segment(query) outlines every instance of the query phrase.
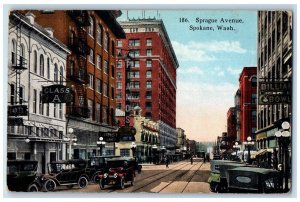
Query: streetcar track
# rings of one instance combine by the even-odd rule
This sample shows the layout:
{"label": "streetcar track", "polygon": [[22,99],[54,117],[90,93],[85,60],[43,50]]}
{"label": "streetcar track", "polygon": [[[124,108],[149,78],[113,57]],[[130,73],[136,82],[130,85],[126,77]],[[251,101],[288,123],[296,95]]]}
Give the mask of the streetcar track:
{"label": "streetcar track", "polygon": [[[188,180],[184,188],[184,189],[180,192],[183,193],[188,185],[191,181],[193,179],[194,175],[192,175]],[[203,161],[199,168],[195,171],[195,175],[199,169],[200,170],[204,163]]]}
{"label": "streetcar track", "polygon": [[[163,178],[167,176],[167,175],[163,175],[162,177],[156,178],[148,183],[142,186],[132,190],[131,192],[136,192],[138,190],[142,189],[150,184],[152,184]],[[177,165],[172,169],[176,168],[180,167],[180,168],[178,169],[181,169],[189,165],[190,164],[186,164],[184,161],[184,163]],[[164,172],[163,173],[167,173],[169,172],[168,176],[169,175],[179,171],[177,169],[172,172],[169,171],[171,170],[167,170]],[[158,174],[154,174],[153,175],[140,179],[141,180],[147,179],[153,177],[153,176],[157,176]],[[118,189],[113,189],[115,190],[110,190],[108,193],[116,192]],[[159,174],[160,176],[162,173]],[[195,165],[197,165],[196,163]],[[181,167],[179,166],[183,166]]]}
{"label": "streetcar track", "polygon": [[[179,174],[173,179],[175,180],[171,180],[173,181],[169,183],[157,192],[158,193],[159,193],[163,190],[169,186],[173,183],[177,181],[179,179],[183,177],[183,176],[188,174],[189,172],[190,171],[191,171],[194,166],[198,165],[198,163],[196,164],[194,164],[190,169],[185,172]],[[188,184],[191,180],[192,179],[193,175],[192,175],[191,179],[190,178],[187,184],[184,188],[182,192],[181,193],[184,191]],[[202,167],[203,163],[202,161],[202,163],[198,169],[195,171],[197,171]]]}

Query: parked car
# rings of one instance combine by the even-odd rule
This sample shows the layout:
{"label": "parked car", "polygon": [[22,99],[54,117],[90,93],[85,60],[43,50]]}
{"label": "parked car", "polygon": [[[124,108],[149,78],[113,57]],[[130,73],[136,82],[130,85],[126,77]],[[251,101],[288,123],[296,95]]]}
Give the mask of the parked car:
{"label": "parked car", "polygon": [[118,186],[122,189],[124,189],[125,185],[125,183],[130,182],[131,185],[133,185],[135,174],[136,165],[136,161],[135,158],[123,157],[119,157],[121,158],[115,158],[107,160],[107,164],[108,172],[103,173],[105,174],[100,174],[99,177],[100,178],[99,183],[100,189],[104,189],[106,184],[113,184]]}
{"label": "parked car", "polygon": [[34,160],[8,160],[7,163],[7,186],[10,191],[23,191],[36,192],[40,190],[41,190],[42,186],[37,173],[38,162]]}
{"label": "parked car", "polygon": [[121,156],[115,156],[111,155],[113,156],[98,156],[90,157],[88,165],[91,170],[92,178],[91,176],[91,181],[95,183],[99,183],[100,177],[99,179],[99,175],[105,173],[103,172],[108,172],[105,169],[107,168],[106,164],[108,159],[110,159],[119,157]]}
{"label": "parked car", "polygon": [[229,168],[230,169],[238,167],[243,167],[247,165],[235,161],[223,160],[211,160],[211,169],[210,176],[208,180],[208,182],[210,185],[210,190],[213,192],[226,192],[227,190],[227,185],[226,172]]}
{"label": "parked car", "polygon": [[254,167],[238,167],[233,169],[229,169],[226,174],[228,185],[228,191],[232,193],[278,193],[281,191],[280,186],[282,183],[282,177],[279,171],[271,169],[260,168]]}
{"label": "parked car", "polygon": [[76,159],[74,160],[64,160],[48,163],[48,174],[43,175],[41,179],[43,182],[43,186],[46,192],[47,191],[52,191],[58,186],[68,186],[66,187],[71,188],[75,185],[79,185],[79,188],[83,188],[87,186],[89,181],[91,178],[93,173],[89,167],[88,166],[88,160],[84,160]]}

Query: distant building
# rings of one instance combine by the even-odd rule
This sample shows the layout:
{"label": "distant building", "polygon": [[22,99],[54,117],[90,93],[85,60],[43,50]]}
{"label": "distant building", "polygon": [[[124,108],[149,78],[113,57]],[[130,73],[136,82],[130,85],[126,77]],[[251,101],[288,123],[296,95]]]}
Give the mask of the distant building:
{"label": "distant building", "polygon": [[236,140],[240,142],[240,133],[241,127],[240,112],[240,99],[241,93],[240,95],[240,90],[238,89],[235,95],[234,100],[235,108],[236,128]]}
{"label": "distant building", "polygon": [[187,147],[186,146],[186,135],[184,129],[180,128],[176,128],[177,134],[176,152],[176,154],[178,154],[183,158],[186,154]]}
{"label": "distant building", "polygon": [[227,113],[227,128],[228,144],[229,148],[233,148],[232,147],[237,139],[236,124],[236,108],[234,107],[230,107]]}
{"label": "distant building", "polygon": [[241,142],[245,142],[249,136],[254,140],[255,140],[256,125],[256,118],[257,110],[256,112],[257,104],[257,73],[256,75],[257,68],[255,67],[244,67],[240,75],[239,80],[240,88],[239,86],[240,94],[240,140]]}

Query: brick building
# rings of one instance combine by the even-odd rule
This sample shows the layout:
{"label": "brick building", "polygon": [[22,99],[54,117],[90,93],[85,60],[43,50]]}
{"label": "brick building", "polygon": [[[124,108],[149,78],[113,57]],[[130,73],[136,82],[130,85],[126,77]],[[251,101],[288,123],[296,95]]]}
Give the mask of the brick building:
{"label": "brick building", "polygon": [[[88,10],[90,11],[74,10],[67,11],[61,10],[55,11],[32,11],[35,15],[38,23],[45,27],[51,27],[54,31],[54,36],[71,49],[71,55],[68,56],[67,63],[67,85],[73,87],[74,97],[74,101],[67,106],[66,116],[67,122],[67,130],[72,127],[74,130],[73,135],[77,137],[77,144],[73,146],[75,152],[71,151],[74,158],[87,158],[92,155],[97,155],[99,150],[96,143],[99,137],[99,132],[104,132],[116,130],[115,123],[115,83],[116,51],[115,46],[117,38],[126,37],[116,18],[122,13],[119,11],[100,11]],[[114,149],[112,145],[107,145],[106,149],[108,153],[114,153]]]}
{"label": "brick building", "polygon": [[[176,130],[176,70],[179,65],[166,30],[162,21],[153,19],[143,19],[141,20],[132,20],[120,22],[120,23],[126,34],[126,39],[118,40],[117,45],[117,49],[119,56],[116,71],[116,100],[117,108],[123,111],[131,111],[134,107],[139,106],[142,110],[142,116],[159,123],[160,146],[164,146],[175,153],[175,148],[177,139]],[[124,117],[119,118],[120,125],[125,124]]]}
{"label": "brick building", "polygon": [[230,107],[227,113],[227,128],[228,144],[229,148],[233,148],[233,146],[236,140],[237,140],[236,123],[236,108],[234,107]]}
{"label": "brick building", "polygon": [[244,67],[240,75],[239,81],[240,85],[240,138],[241,143],[246,141],[248,136],[250,136],[255,141],[256,124],[257,92],[257,75],[256,77],[257,68],[255,67]]}

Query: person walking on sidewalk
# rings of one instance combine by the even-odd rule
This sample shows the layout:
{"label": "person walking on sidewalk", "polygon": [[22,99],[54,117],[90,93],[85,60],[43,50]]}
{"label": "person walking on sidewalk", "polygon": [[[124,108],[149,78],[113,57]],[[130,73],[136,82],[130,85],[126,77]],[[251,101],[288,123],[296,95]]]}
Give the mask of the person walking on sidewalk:
{"label": "person walking on sidewalk", "polygon": [[167,157],[165,157],[166,168],[169,168],[169,158]]}
{"label": "person walking on sidewalk", "polygon": [[191,162],[191,166],[193,163],[193,156],[191,156],[190,160]]}

